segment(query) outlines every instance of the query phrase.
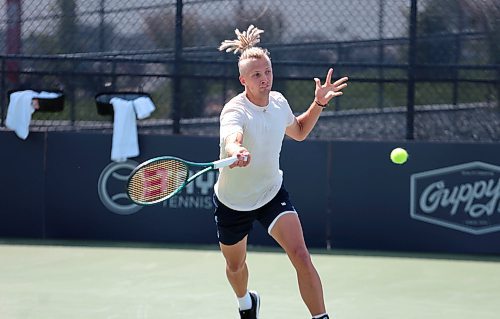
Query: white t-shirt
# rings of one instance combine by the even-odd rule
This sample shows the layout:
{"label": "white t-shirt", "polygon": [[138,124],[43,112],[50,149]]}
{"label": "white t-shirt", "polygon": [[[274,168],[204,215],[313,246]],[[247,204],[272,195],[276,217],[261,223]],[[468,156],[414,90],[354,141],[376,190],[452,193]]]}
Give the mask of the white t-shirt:
{"label": "white t-shirt", "polygon": [[269,104],[264,107],[258,106],[249,101],[244,92],[231,99],[224,107],[220,116],[220,158],[226,158],[225,147],[225,138],[234,133],[239,132],[243,134],[243,147],[247,148],[251,155],[251,163],[246,167],[238,167],[231,169],[227,167],[220,169],[218,180],[214,186],[215,193],[220,201],[229,208],[240,211],[250,211],[261,207],[270,201],[278,192],[282,183],[282,172],[279,167],[279,159],[286,128],[294,122],[295,117],[287,101],[281,93],[272,91],[269,98]]}

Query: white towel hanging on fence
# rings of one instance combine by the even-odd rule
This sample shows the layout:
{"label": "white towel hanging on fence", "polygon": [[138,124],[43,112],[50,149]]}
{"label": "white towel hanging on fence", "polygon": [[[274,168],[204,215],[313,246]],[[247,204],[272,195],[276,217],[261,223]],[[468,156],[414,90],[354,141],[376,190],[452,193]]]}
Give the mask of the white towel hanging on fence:
{"label": "white towel hanging on fence", "polygon": [[140,97],[134,100],[133,101],[135,111],[139,120],[144,119],[150,116],[153,111],[155,110],[155,106],[151,98],[147,97]]}
{"label": "white towel hanging on fence", "polygon": [[31,90],[25,90],[23,91],[17,91],[10,94],[10,102],[9,102],[6,120],[6,127],[14,131],[18,137],[24,140],[26,139],[29,133],[29,126],[31,121],[32,115],[35,111],[33,103],[33,99],[37,98],[50,99],[54,99],[60,97],[61,93],[48,92],[44,91],[38,92]]}
{"label": "white towel hanging on fence", "polygon": [[122,162],[128,159],[126,158],[134,157],[139,155],[139,151],[137,130],[136,117],[134,109],[133,102],[114,97],[109,101],[113,105],[114,113],[114,119],[113,132],[111,156],[111,161]]}
{"label": "white towel hanging on fence", "polygon": [[32,101],[33,97],[36,96],[37,92],[30,90],[14,92],[10,95],[10,101],[8,107],[6,121],[5,123],[6,127],[14,131],[18,137],[24,140],[26,139],[29,133],[29,127],[31,120],[32,115],[35,110],[33,106]]}

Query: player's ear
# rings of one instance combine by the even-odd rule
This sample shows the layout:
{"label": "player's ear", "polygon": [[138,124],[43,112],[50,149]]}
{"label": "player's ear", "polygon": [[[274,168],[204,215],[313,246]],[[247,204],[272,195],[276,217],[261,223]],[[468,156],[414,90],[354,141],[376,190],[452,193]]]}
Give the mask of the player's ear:
{"label": "player's ear", "polygon": [[244,86],[245,86],[246,82],[244,77],[241,75],[240,74],[239,79],[240,83]]}

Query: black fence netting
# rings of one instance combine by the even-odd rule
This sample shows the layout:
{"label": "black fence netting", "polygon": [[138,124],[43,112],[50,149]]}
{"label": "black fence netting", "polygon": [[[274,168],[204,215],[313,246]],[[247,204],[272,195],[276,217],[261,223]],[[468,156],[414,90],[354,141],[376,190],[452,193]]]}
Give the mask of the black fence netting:
{"label": "black fence netting", "polygon": [[193,134],[218,134],[217,116],[225,102],[243,89],[238,79],[237,56],[216,50],[222,40],[235,38],[234,29],[244,30],[252,24],[264,30],[260,44],[270,51],[273,64],[274,88],[285,95],[295,112],[304,111],[312,102],[315,77],[324,78],[329,67],[334,67],[335,77],[348,75],[351,81],[343,96],[335,100],[324,113],[312,135],[317,138],[388,139],[406,139],[453,141],[500,141],[500,118],[498,101],[500,93],[500,4],[497,0],[361,0],[351,1],[329,0],[128,0],[4,0],[0,5],[0,43],[1,129],[4,129],[10,92],[23,89],[64,91],[65,105],[63,112],[34,112],[32,126],[47,129],[99,129],[111,127],[112,116],[98,114],[94,97],[101,92],[144,92],[150,94],[157,108],[151,117],[140,122],[141,130]]}

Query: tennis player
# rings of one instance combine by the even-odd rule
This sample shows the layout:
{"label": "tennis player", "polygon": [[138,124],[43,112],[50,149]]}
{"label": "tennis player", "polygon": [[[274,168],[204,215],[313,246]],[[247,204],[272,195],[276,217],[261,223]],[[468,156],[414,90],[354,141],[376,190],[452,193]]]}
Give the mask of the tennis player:
{"label": "tennis player", "polygon": [[314,127],[322,111],[333,97],[342,95],[341,90],[347,86],[347,76],[331,83],[333,69],[329,69],[324,85],[315,77],[316,85],[314,99],[307,111],[296,118],[283,94],[272,90],[273,78],[272,64],[267,50],[257,46],[263,31],[251,25],[245,32],[236,31],[237,39],[223,41],[219,49],[240,54],[238,65],[240,74],[239,79],[245,90],[229,101],[224,107],[220,116],[220,158],[238,155],[238,161],[232,165],[221,170],[214,189],[215,218],[220,248],[226,262],[226,274],[229,282],[237,297],[241,319],[254,319],[259,317],[260,299],[258,292],[248,290],[248,281],[249,273],[246,262],[247,244],[247,237],[255,220],[261,223],[287,254],[296,271],[301,297],[314,319],[329,319],[324,302],[321,280],[311,260],[310,255],[305,243],[299,217],[292,204],[283,183],[282,172],[279,167],[279,156],[285,134],[295,140],[300,141],[304,140]]}

